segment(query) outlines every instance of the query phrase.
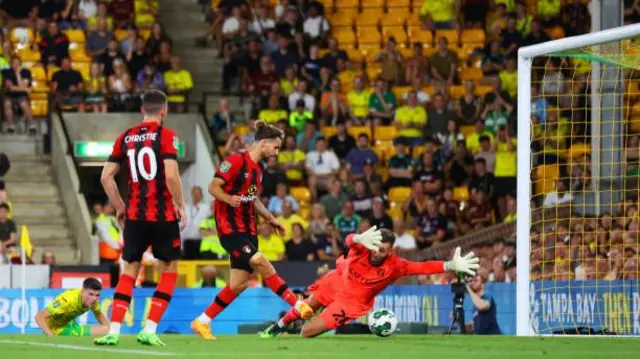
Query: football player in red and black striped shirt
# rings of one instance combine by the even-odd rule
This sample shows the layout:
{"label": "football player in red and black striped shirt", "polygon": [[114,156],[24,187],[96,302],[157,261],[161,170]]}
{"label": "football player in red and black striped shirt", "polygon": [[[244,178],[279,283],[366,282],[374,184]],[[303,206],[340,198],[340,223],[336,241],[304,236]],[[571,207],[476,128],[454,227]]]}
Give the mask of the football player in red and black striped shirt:
{"label": "football player in red and black striped shirt", "polygon": [[[116,287],[111,314],[111,322],[109,334],[94,341],[98,345],[116,345],[119,340],[120,327],[131,301],[132,292],[144,253],[150,245],[154,255],[159,261],[162,268],[162,275],[152,299],[152,304],[144,328],[138,335],[138,341],[143,344],[165,346],[156,335],[157,326],[172,297],[177,277],[177,262],[181,254],[180,228],[186,225],[185,205],[177,160],[178,137],[174,131],[162,125],[167,113],[167,98],[165,94],[155,89],[144,94],[142,102],[143,122],[125,131],[116,139],[112,153],[103,169],[101,181],[108,198],[115,205],[119,220],[124,220],[123,238],[124,244],[122,257],[125,262],[124,271]],[[121,166],[127,167],[129,175],[129,197],[126,207],[119,193],[115,178]]]}
{"label": "football player in red and black striped shirt", "polygon": [[284,134],[281,130],[262,121],[256,121],[255,141],[247,150],[229,156],[222,161],[216,172],[215,177],[209,186],[209,191],[215,198],[214,215],[221,244],[230,255],[230,284],[223,288],[207,309],[191,323],[191,328],[206,340],[214,339],[210,327],[210,322],[240,294],[248,287],[250,278],[255,269],[264,279],[266,286],[298,310],[303,317],[309,317],[312,313],[311,307],[297,298],[278,275],[272,265],[258,249],[256,214],[262,217],[284,236],[284,229],[273,214],[268,211],[258,198],[261,188],[262,173],[258,162],[278,155]]}

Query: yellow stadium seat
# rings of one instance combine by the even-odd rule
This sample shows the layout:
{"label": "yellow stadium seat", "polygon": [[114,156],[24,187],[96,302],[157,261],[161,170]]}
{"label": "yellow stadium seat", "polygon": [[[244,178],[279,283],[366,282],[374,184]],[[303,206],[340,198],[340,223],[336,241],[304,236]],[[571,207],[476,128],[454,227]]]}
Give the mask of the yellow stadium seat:
{"label": "yellow stadium seat", "polygon": [[82,76],[85,80],[89,79],[89,78],[91,63],[87,62],[72,62],[72,68],[80,72]]}
{"label": "yellow stadium seat", "polygon": [[334,37],[335,37],[340,44],[340,45],[349,44],[355,44],[356,40],[356,38],[355,34],[351,29],[347,28],[340,28],[340,29],[333,32]]}
{"label": "yellow stadium seat", "polygon": [[32,88],[33,92],[42,93],[48,93],[50,90],[49,86],[48,86],[46,81],[38,80],[33,79],[32,84]]}
{"label": "yellow stadium seat", "polygon": [[418,12],[413,12],[406,18],[406,22],[408,26],[414,26],[419,27],[422,25],[422,21]]}
{"label": "yellow stadium seat", "polygon": [[554,179],[539,179],[534,181],[534,187],[535,195],[543,195],[548,193],[554,190],[555,188],[555,184],[556,180]]}
{"label": "yellow stadium seat", "polygon": [[413,48],[409,47],[399,47],[398,49],[403,58],[408,59],[412,57],[413,55]]}
{"label": "yellow stadium seat", "polygon": [[459,131],[460,129],[460,133],[467,137],[475,132],[475,125],[461,125]]}
{"label": "yellow stadium seat", "polygon": [[373,148],[376,153],[380,159],[380,160],[385,161],[389,159],[393,154],[394,150],[394,146],[392,141],[390,140],[386,141],[382,141],[378,140]]}
{"label": "yellow stadium seat", "polygon": [[426,151],[426,146],[424,145],[418,145],[420,146],[416,146],[412,147],[412,156],[415,158],[421,157]]}
{"label": "yellow stadium seat", "polygon": [[375,126],[374,129],[374,139],[377,141],[391,141],[395,139],[397,135],[397,130],[395,126]]}
{"label": "yellow stadium seat", "polygon": [[151,34],[151,30],[149,29],[143,28],[138,30],[139,35],[146,40],[148,40]]}
{"label": "yellow stadium seat", "polygon": [[455,85],[449,87],[449,96],[450,94],[452,100],[456,100],[459,98],[464,96],[464,88],[463,86],[459,86]]}
{"label": "yellow stadium seat", "polygon": [[632,116],[640,116],[640,101],[633,104],[631,112]]}
{"label": "yellow stadium seat", "polygon": [[344,26],[351,26],[354,24],[354,20],[357,14],[356,9],[341,9],[340,11],[334,14],[327,16],[330,23],[333,28]]}
{"label": "yellow stadium seat", "polygon": [[534,169],[535,173],[535,178],[538,179],[548,179],[555,180],[559,178],[559,166],[556,164],[550,164],[546,165],[542,165],[538,166]]}
{"label": "yellow stadium seat", "polygon": [[334,1],[332,0],[318,0],[318,2],[322,4],[325,10],[325,13],[329,13],[333,11],[334,5]]}
{"label": "yellow stadium seat", "polygon": [[335,6],[337,10],[337,12],[341,12],[343,8],[358,8],[359,6],[359,0],[337,0],[335,4]]}
{"label": "yellow stadium seat", "polygon": [[640,133],[640,117],[634,117],[630,119],[629,124],[629,130],[633,133]]}
{"label": "yellow stadium seat", "polygon": [[[378,9],[384,8],[385,4],[385,0],[361,0],[361,6],[363,9],[370,8],[380,8]],[[390,1],[393,2],[393,0]]]}
{"label": "yellow stadium seat", "polygon": [[481,69],[473,67],[471,68],[467,68],[461,69],[459,75],[460,75],[460,79],[463,81],[469,80],[476,81],[483,79],[484,75]]}
{"label": "yellow stadium seat", "polygon": [[453,192],[453,198],[454,200],[459,202],[468,201],[470,197],[469,195],[469,191],[467,186],[461,186],[459,187],[454,187]]}
{"label": "yellow stadium seat", "polygon": [[248,125],[238,125],[234,127],[234,132],[241,138],[246,134],[251,131]]}
{"label": "yellow stadium seat", "polygon": [[86,54],[86,50],[85,52],[84,44],[75,43],[70,45],[69,50],[69,54],[72,61],[73,62],[90,62],[93,60],[88,56]]}
{"label": "yellow stadium seat", "polygon": [[434,38],[435,37],[436,41],[443,37],[447,39],[450,46],[453,44],[453,45],[457,46],[458,40],[458,34],[457,30],[449,29],[443,29],[439,30],[436,30],[435,34]]}
{"label": "yellow stadium seat", "polygon": [[46,69],[47,77],[47,79],[50,83],[51,81],[53,76],[60,68],[54,65],[48,65]]}
{"label": "yellow stadium seat", "polygon": [[394,8],[389,8],[388,12],[382,17],[381,22],[382,26],[404,26],[407,20],[411,15],[409,7],[392,7]]}
{"label": "yellow stadium seat", "polygon": [[48,112],[48,101],[49,100],[46,99],[42,100],[36,100],[30,101],[30,106],[32,111],[32,115],[35,117],[42,117],[47,116]]}
{"label": "yellow stadium seat", "polygon": [[393,220],[403,220],[404,218],[404,214],[402,210],[402,203],[390,202],[390,207],[387,213],[392,219]]}
{"label": "yellow stadium seat", "polygon": [[460,36],[460,40],[462,44],[477,44],[481,46],[484,46],[486,39],[485,33],[483,29],[466,29],[462,31]]}
{"label": "yellow stadium seat", "polygon": [[426,47],[431,47],[433,43],[433,36],[432,32],[428,30],[424,30],[419,26],[411,25],[408,29],[409,38],[411,42],[420,42]]}
{"label": "yellow stadium seat", "polygon": [[86,40],[84,31],[77,29],[72,29],[68,30],[64,30],[63,32],[67,35],[69,42],[70,43],[85,43]]}
{"label": "yellow stadium seat", "polygon": [[573,144],[569,149],[567,156],[570,158],[576,158],[584,156],[586,154],[590,154],[591,152],[591,148],[589,144],[576,143],[578,144]]}
{"label": "yellow stadium seat", "polygon": [[376,80],[380,75],[382,71],[380,68],[367,68],[365,71],[366,74],[368,79],[371,80]]}
{"label": "yellow stadium seat", "polygon": [[352,126],[347,129],[348,133],[352,136],[357,140],[357,139],[359,135],[364,133],[365,134],[371,139],[372,135],[370,126]]}
{"label": "yellow stadium seat", "polygon": [[128,30],[124,29],[116,29],[118,30],[114,30],[113,35],[114,33],[114,38],[119,42],[121,42],[126,38],[128,34]]}
{"label": "yellow stadium seat", "polygon": [[563,28],[559,26],[556,26],[545,30],[547,34],[552,40],[563,38],[565,35]]}
{"label": "yellow stadium seat", "polygon": [[377,166],[376,168],[376,172],[381,178],[383,182],[383,183],[387,181],[389,177],[389,171],[388,167],[384,166]]}
{"label": "yellow stadium seat", "polygon": [[404,27],[400,26],[388,26],[382,28],[383,40],[386,41],[391,37],[395,37],[394,38],[397,44],[401,46],[405,45],[408,40],[408,37],[404,29]]}
{"label": "yellow stadium seat", "polygon": [[411,188],[409,187],[394,187],[389,190],[389,201],[394,202],[399,202],[401,203],[410,198],[411,194]]}
{"label": "yellow stadium seat", "polygon": [[33,63],[38,62],[41,60],[41,54],[39,51],[35,51],[28,47],[23,47],[25,48],[18,49],[17,54],[18,56],[21,60],[23,62]]}
{"label": "yellow stadium seat", "polygon": [[411,86],[394,86],[392,90],[392,91],[396,97],[396,98],[398,102],[402,102],[401,98],[402,99],[405,93],[409,92],[412,88]]}
{"label": "yellow stadium seat", "polygon": [[354,63],[358,63],[363,62],[364,58],[360,50],[358,49],[352,48],[354,49],[349,49],[345,50],[347,53],[349,60]]}
{"label": "yellow stadium seat", "polygon": [[46,82],[47,78],[45,69],[41,66],[35,66],[30,69],[32,76],[33,80],[36,81]]}
{"label": "yellow stadium seat", "polygon": [[388,0],[387,5],[389,9],[389,10],[394,9],[401,8],[409,10],[411,9],[411,1],[413,0]]}
{"label": "yellow stadium seat", "polygon": [[479,96],[483,96],[493,91],[493,87],[488,85],[480,85],[482,86],[477,86],[475,90],[475,94]]}
{"label": "yellow stadium seat", "polygon": [[301,206],[299,210],[299,216],[307,220],[310,219],[311,209],[310,207],[306,206]]}
{"label": "yellow stadium seat", "polygon": [[435,87],[430,85],[426,85],[428,86],[423,86],[422,91],[423,91],[431,97],[432,97],[435,95],[436,91]]}
{"label": "yellow stadium seat", "polygon": [[366,63],[372,63],[377,55],[381,50],[381,47],[379,43],[373,43],[371,44],[359,44],[358,48],[362,55]]}
{"label": "yellow stadium seat", "polygon": [[357,26],[361,27],[366,26],[375,26],[379,25],[381,19],[383,14],[382,9],[370,8],[369,9],[365,9],[359,14],[357,16],[355,20]]}
{"label": "yellow stadium seat", "polygon": [[302,205],[302,203],[309,204],[311,201],[311,195],[310,190],[306,187],[292,187],[290,190],[290,195],[297,201]]}
{"label": "yellow stadium seat", "polygon": [[31,101],[43,100],[47,100],[49,95],[49,89],[48,87],[42,88],[37,89],[39,91],[37,93],[35,88],[32,87],[32,92],[29,93],[28,96]]}
{"label": "yellow stadium seat", "polygon": [[328,139],[329,138],[333,136],[337,133],[336,127],[332,126],[323,126],[321,129],[321,131],[324,137]]}
{"label": "yellow stadium seat", "polygon": [[357,27],[356,30],[358,38],[358,44],[380,44],[382,39],[381,35],[376,26],[372,26],[361,27]]}

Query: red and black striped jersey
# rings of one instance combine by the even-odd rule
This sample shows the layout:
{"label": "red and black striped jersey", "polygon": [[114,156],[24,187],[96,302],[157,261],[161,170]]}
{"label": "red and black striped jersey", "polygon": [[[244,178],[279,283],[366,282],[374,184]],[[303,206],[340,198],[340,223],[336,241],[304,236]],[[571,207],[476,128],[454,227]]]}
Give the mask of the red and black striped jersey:
{"label": "red and black striped jersey", "polygon": [[173,199],[166,184],[166,178],[164,160],[169,159],[177,160],[178,136],[174,131],[156,122],[141,122],[140,124],[125,131],[116,139],[113,149],[108,161],[124,165],[128,168],[129,175],[128,184],[128,200],[125,217],[129,220],[141,220],[154,222],[161,221],[173,222],[177,220]]}
{"label": "red and black striped jersey", "polygon": [[254,206],[254,201],[259,200],[259,195],[261,187],[262,174],[261,167],[250,158],[248,152],[239,152],[225,158],[220,164],[215,174],[216,177],[224,180],[223,191],[232,196],[238,196],[242,199],[239,207],[233,207],[222,201],[216,200],[214,204],[214,215],[218,233],[222,235],[233,233],[248,233],[252,235],[257,235],[256,213]]}

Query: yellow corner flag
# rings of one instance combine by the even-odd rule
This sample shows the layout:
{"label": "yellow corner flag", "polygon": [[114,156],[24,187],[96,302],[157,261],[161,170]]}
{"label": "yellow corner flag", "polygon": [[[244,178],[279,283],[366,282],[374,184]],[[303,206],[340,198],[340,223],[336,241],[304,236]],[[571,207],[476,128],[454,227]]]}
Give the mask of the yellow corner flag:
{"label": "yellow corner flag", "polygon": [[30,240],[28,229],[26,225],[22,225],[21,230],[20,246],[24,249],[27,257],[31,257],[33,249],[32,244]]}

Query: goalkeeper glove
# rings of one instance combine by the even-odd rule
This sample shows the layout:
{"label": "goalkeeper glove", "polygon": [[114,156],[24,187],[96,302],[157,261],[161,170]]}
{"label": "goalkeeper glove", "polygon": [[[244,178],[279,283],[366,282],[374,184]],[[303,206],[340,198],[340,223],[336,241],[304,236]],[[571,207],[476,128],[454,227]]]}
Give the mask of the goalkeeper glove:
{"label": "goalkeeper glove", "polygon": [[475,277],[476,271],[479,267],[479,260],[473,252],[468,252],[463,258],[461,255],[461,248],[457,246],[452,260],[444,263],[444,267],[445,271],[461,272]]}
{"label": "goalkeeper glove", "polygon": [[376,226],[373,226],[361,234],[356,234],[353,238],[353,242],[361,244],[369,250],[376,252],[378,252],[380,246],[382,242],[382,235],[379,230],[377,230]]}

